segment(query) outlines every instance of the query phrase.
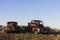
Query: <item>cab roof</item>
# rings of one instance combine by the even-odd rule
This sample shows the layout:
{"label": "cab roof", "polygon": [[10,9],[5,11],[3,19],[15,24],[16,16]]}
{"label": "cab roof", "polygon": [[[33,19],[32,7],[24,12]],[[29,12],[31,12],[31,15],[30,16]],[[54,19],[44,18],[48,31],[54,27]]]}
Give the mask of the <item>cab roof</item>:
{"label": "cab roof", "polygon": [[34,21],[43,22],[41,20],[31,20]]}
{"label": "cab roof", "polygon": [[12,23],[16,23],[16,24],[18,23],[14,21],[11,21],[7,22],[7,24]]}

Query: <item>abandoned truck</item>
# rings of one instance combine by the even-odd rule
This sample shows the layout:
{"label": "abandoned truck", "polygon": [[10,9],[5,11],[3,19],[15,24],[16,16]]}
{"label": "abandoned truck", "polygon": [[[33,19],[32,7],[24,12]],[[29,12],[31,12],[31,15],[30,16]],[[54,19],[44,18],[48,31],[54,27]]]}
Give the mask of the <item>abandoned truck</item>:
{"label": "abandoned truck", "polygon": [[32,20],[29,24],[28,22],[28,27],[30,27],[31,32],[36,34],[41,33],[43,34],[48,33],[52,30],[51,29],[50,27],[46,27],[43,25],[43,21],[39,20]]}
{"label": "abandoned truck", "polygon": [[11,22],[7,22],[7,26],[5,28],[5,32],[10,33],[19,33],[20,32],[20,28],[17,24],[17,22],[15,22],[9,21]]}
{"label": "abandoned truck", "polygon": [[27,26],[19,26],[18,27],[17,22],[7,22],[6,30],[4,30],[8,33],[22,33],[20,32],[24,33],[28,33],[26,32],[31,33],[35,33],[36,34],[41,33],[45,34],[43,33],[48,33],[52,30],[50,29],[52,28],[46,27],[43,25],[43,21],[39,20],[33,20],[27,24],[29,25]]}

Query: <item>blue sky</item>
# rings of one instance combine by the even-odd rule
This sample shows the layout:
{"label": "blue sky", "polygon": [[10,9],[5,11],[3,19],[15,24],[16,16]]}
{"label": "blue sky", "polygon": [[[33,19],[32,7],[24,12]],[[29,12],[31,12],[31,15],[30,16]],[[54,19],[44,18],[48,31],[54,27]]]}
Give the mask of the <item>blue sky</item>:
{"label": "blue sky", "polygon": [[45,26],[50,26],[52,28],[59,28],[60,30],[60,0],[0,0],[0,24],[5,25],[7,25],[5,24],[9,21],[17,21],[19,25],[27,25],[27,23],[34,19],[41,20],[43,21]]}

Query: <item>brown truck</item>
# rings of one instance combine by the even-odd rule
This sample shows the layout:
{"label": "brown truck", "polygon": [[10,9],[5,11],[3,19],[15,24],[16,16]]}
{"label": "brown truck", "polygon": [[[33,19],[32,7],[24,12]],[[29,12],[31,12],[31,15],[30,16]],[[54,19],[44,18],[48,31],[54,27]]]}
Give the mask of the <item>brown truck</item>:
{"label": "brown truck", "polygon": [[28,22],[28,26],[31,28],[31,32],[36,34],[41,33],[45,33],[46,29],[45,31],[45,28],[43,24],[43,21],[39,20],[32,20],[29,24]]}
{"label": "brown truck", "polygon": [[7,33],[19,33],[20,32],[20,28],[17,24],[17,22],[15,22],[9,21],[11,22],[7,22],[7,24],[6,29]]}

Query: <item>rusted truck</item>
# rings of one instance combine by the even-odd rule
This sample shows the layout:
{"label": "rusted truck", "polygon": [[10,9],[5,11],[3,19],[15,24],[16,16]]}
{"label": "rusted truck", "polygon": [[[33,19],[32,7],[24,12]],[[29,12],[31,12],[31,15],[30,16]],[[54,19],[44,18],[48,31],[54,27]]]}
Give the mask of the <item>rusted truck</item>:
{"label": "rusted truck", "polygon": [[19,33],[20,32],[20,28],[17,24],[17,22],[16,22],[11,21],[7,22],[6,30],[4,30],[8,33]]}
{"label": "rusted truck", "polygon": [[5,28],[5,32],[10,33],[27,33],[29,31],[27,29],[29,28],[26,26],[18,26],[18,23],[14,21],[9,21],[8,23],[7,21],[7,26]]}
{"label": "rusted truck", "polygon": [[29,23],[28,24],[29,29],[27,30],[30,30],[31,33],[39,34],[37,33],[46,34],[50,34],[55,32],[53,31],[52,30],[49,26],[44,26],[43,21],[39,20],[33,20]]}

